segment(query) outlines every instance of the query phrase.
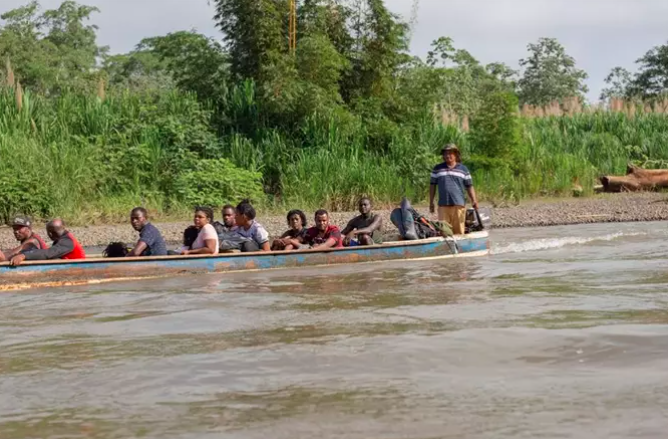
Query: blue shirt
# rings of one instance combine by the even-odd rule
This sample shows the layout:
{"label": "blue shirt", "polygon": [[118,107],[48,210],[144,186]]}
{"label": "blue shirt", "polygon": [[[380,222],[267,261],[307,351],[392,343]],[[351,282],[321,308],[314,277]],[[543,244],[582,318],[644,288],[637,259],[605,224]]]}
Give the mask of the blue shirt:
{"label": "blue shirt", "polygon": [[439,202],[438,206],[466,206],[465,192],[466,188],[472,187],[472,178],[469,171],[464,165],[457,163],[453,168],[449,168],[445,162],[436,166],[433,170],[431,176],[431,185],[438,185]]}
{"label": "blue shirt", "polygon": [[239,226],[235,231],[242,237],[250,239],[254,241],[261,247],[265,243],[269,241],[269,235],[265,228],[257,222],[253,220],[248,230],[244,229],[244,227]]}
{"label": "blue shirt", "polygon": [[141,256],[163,256],[167,255],[166,245],[162,236],[158,229],[150,223],[146,223],[140,232],[140,236],[139,241],[144,242],[147,247],[144,251]]}

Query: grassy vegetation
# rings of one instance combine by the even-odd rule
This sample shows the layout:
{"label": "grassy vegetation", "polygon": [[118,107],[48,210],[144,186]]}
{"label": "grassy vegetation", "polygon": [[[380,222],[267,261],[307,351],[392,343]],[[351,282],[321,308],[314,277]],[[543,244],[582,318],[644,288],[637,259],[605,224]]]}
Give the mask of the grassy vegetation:
{"label": "grassy vegetation", "polygon": [[[612,111],[582,111],[583,74],[555,39],[542,39],[530,48],[522,79],[503,63],[484,65],[445,36],[436,40],[425,61],[408,55],[409,26],[386,8],[383,0],[355,2],[317,0],[298,3],[300,26],[296,52],[288,50],[284,11],[275,8],[278,3],[241,0],[213,0],[223,42],[188,31],[144,39],[129,53],[110,56],[96,41],[96,28],[87,21],[97,9],[65,0],[57,10],[42,11],[36,1],[0,16],[0,59],[7,64],[0,72],[0,203],[0,222],[19,212],[44,219],[58,215],[73,223],[124,221],[134,205],[145,205],[155,217],[186,216],[195,204],[217,207],[249,197],[265,211],[304,208],[353,209],[360,195],[372,196],[377,205],[394,205],[405,195],[418,204],[427,196],[430,170],[440,161],[439,150],[448,142],[461,146],[464,162],[471,169],[480,198],[497,203],[515,202],[528,197],[569,195],[574,184],[581,185],[585,195],[591,192],[599,173],[622,174],[628,162],[663,168],[668,157],[668,103],[634,106],[612,100]],[[254,32],[247,32],[246,23],[254,23]]]}
{"label": "grassy vegetation", "polygon": [[629,161],[655,165],[664,165],[649,158],[668,158],[668,117],[661,112],[639,113],[600,111],[537,117],[518,117],[519,137],[516,145],[501,159],[474,142],[475,133],[427,119],[404,130],[391,132],[386,147],[377,148],[361,119],[334,114],[308,117],[293,137],[272,129],[258,131],[253,139],[240,133],[215,133],[210,123],[212,114],[190,94],[175,91],[141,94],[123,94],[101,97],[66,93],[56,98],[47,98],[5,87],[0,90],[0,194],[2,201],[0,212],[4,219],[17,212],[25,212],[44,218],[59,214],[75,222],[111,222],[124,219],[132,205],[143,204],[159,215],[183,215],[196,203],[219,205],[249,196],[266,209],[276,210],[293,207],[351,209],[361,194],[371,195],[378,203],[391,205],[405,195],[418,202],[425,199],[430,168],[438,161],[438,149],[447,142],[460,143],[482,199],[497,202],[537,196],[569,195],[575,180],[589,193],[601,173],[623,174]]}

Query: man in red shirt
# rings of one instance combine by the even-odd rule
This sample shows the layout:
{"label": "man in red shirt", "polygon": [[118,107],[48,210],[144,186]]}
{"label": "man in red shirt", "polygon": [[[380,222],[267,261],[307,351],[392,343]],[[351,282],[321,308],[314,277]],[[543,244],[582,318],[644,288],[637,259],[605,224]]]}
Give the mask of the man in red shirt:
{"label": "man in red shirt", "polygon": [[309,245],[314,249],[339,248],[343,247],[342,235],[338,227],[329,223],[329,215],[327,211],[322,209],[315,212],[315,227],[309,228],[305,235],[298,238],[299,243]]}

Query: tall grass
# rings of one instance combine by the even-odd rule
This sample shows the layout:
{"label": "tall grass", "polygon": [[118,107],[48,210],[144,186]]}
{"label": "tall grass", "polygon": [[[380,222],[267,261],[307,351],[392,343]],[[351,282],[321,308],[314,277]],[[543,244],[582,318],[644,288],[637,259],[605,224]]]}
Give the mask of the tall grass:
{"label": "tall grass", "polygon": [[470,165],[481,200],[516,200],[534,196],[570,194],[574,182],[590,194],[599,174],[623,174],[629,161],[655,167],[668,167],[668,115],[645,107],[631,112],[626,105],[612,111],[578,111],[575,107],[557,111],[556,106],[538,111],[524,108],[521,120],[521,141],[509,162],[496,162],[470,140],[467,118],[449,118],[447,125],[427,117],[384,134],[382,143],[362,119],[344,111],[312,115],[292,130],[265,126],[251,84],[230,92],[227,126],[215,126],[209,111],[188,94],[173,92],[134,94],[108,92],[101,83],[96,97],[70,93],[48,98],[6,84],[0,87],[0,220],[22,211],[43,218],[57,215],[87,223],[123,220],[132,206],[141,203],[158,213],[180,213],[190,208],[174,186],[180,174],[191,169],[196,160],[228,158],[238,167],[262,173],[266,199],[255,201],[279,209],[290,207],[351,209],[362,194],[372,197],[378,205],[392,205],[406,195],[416,202],[425,201],[431,168],[440,161],[439,149],[448,142],[459,144],[464,153],[464,163]]}

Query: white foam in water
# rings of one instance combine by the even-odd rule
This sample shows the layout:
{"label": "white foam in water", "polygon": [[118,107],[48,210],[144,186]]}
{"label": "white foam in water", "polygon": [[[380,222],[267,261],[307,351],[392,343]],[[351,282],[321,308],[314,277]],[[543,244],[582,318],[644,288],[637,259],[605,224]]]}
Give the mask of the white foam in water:
{"label": "white foam in water", "polygon": [[645,235],[645,233],[627,233],[619,232],[615,233],[591,237],[568,237],[552,238],[536,239],[513,243],[494,247],[491,254],[519,253],[522,252],[555,249],[571,245],[581,245],[598,241],[611,241],[626,236],[632,236]]}

